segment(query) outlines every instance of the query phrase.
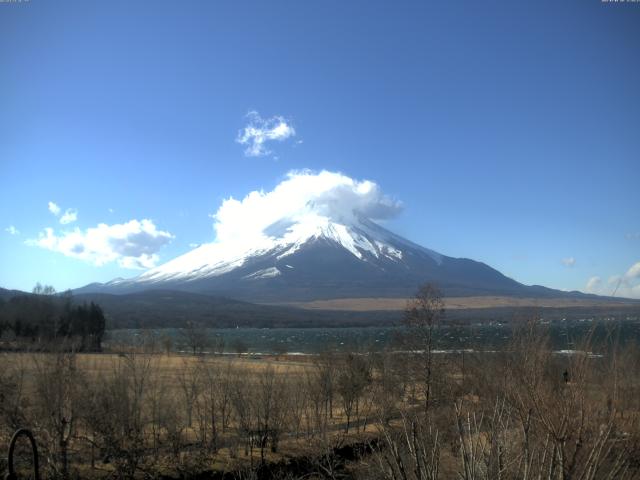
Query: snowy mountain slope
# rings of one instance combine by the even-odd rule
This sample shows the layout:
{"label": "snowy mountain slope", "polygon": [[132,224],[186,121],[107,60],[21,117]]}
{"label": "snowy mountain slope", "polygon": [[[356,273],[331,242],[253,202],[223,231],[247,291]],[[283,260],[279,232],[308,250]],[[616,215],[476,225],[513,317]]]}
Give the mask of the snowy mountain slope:
{"label": "snowy mountain slope", "polygon": [[564,294],[548,289],[542,290],[524,286],[482,263],[471,260],[448,257],[413,243],[356,214],[338,220],[312,213],[295,220],[280,220],[265,228],[259,238],[206,244],[130,280],[117,279],[106,284],[93,284],[78,290],[84,292],[126,293],[154,289],[171,289],[228,296],[245,300],[263,302],[358,297],[405,297],[413,294],[418,285],[426,281],[437,282],[447,295],[531,295],[552,296]]}
{"label": "snowy mountain slope", "polygon": [[386,258],[395,261],[402,261],[403,249],[410,248],[421,251],[438,263],[442,261],[441,255],[413,244],[391,233],[364,218],[357,219],[357,224],[343,224],[330,221],[327,217],[314,215],[294,223],[280,222],[267,228],[264,235],[259,242],[248,245],[223,243],[205,244],[167,263],[145,273],[135,280],[139,283],[152,283],[177,280],[192,281],[219,276],[250,263],[252,259],[273,255],[278,262],[293,255],[306,245],[319,240],[324,240],[342,248],[361,261]]}

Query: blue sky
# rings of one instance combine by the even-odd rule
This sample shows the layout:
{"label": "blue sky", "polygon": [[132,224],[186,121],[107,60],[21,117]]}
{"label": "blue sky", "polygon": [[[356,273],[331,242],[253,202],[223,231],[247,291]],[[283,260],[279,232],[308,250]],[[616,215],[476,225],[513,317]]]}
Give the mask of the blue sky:
{"label": "blue sky", "polygon": [[[240,1],[31,1],[0,4],[0,287],[30,289],[38,281],[63,289],[140,273],[135,268],[161,263],[215,238],[212,215],[229,196],[241,199],[253,190],[271,191],[291,170],[327,170],[375,182],[383,193],[403,203],[403,213],[385,222],[392,230],[441,253],[483,261],[522,282],[560,288],[611,293],[622,275],[622,293],[640,296],[640,202],[640,3],[603,3],[599,0],[514,2]],[[101,235],[145,241],[101,256],[74,257],[69,250],[41,248],[77,228],[81,238],[95,238],[99,249]],[[254,127],[244,144],[238,143],[247,125]],[[254,152],[257,131],[265,140]],[[48,209],[50,201],[61,209],[56,216]]]}

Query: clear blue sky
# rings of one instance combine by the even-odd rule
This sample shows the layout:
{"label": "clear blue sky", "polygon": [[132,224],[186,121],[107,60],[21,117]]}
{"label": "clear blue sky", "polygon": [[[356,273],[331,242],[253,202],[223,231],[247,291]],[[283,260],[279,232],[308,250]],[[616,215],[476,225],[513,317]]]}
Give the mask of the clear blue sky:
{"label": "clear blue sky", "polygon": [[[406,2],[376,1],[70,1],[32,0],[0,5],[0,287],[30,289],[38,280],[61,289],[138,274],[114,257],[100,260],[77,258],[33,244],[47,226],[57,238],[78,227],[80,236],[99,224],[124,225],[156,241],[144,263],[162,262],[190,250],[190,244],[214,240],[211,217],[226,197],[241,198],[254,189],[272,190],[292,169],[336,170],[358,180],[369,179],[405,206],[403,212],[386,226],[418,243],[448,255],[481,260],[523,283],[584,290],[591,278],[594,291],[610,292],[609,278],[622,274],[627,294],[639,282],[632,268],[640,259],[640,3],[610,4],[597,0]],[[257,119],[246,114],[258,111],[266,131],[281,121],[296,132],[285,139],[265,141],[263,155],[247,155],[247,145],[238,143],[239,131]],[[68,208],[78,220],[59,223]],[[128,221],[150,219],[155,230]],[[61,208],[56,216],[48,209],[49,201]]]}

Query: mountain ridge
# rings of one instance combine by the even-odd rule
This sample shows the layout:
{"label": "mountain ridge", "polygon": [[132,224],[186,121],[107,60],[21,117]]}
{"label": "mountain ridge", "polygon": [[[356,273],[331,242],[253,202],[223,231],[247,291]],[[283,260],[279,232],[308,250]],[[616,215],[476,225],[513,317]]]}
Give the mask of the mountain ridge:
{"label": "mountain ridge", "polygon": [[436,283],[447,297],[493,296],[557,298],[597,298],[597,296],[580,292],[566,292],[536,285],[528,286],[506,276],[484,263],[470,259],[449,257],[410,241],[355,213],[335,219],[314,213],[295,219],[280,219],[263,230],[257,237],[241,238],[205,244],[131,279],[116,279],[103,284],[95,283],[76,289],[74,293],[103,293],[122,294],[161,289],[166,289],[223,296],[256,303],[279,303],[361,297],[407,298],[413,295],[419,285],[427,282]]}
{"label": "mountain ridge", "polygon": [[[180,328],[191,322],[200,327],[223,328],[249,327],[256,328],[319,328],[384,326],[399,325],[407,299],[364,299],[369,305],[360,305],[340,300],[311,302],[307,304],[281,304],[275,305],[255,304],[217,296],[173,290],[149,290],[141,292],[124,294],[94,293],[74,294],[75,303],[95,302],[104,310],[108,329]],[[589,303],[583,300],[568,301],[526,302],[511,298],[475,297],[457,298],[447,297],[445,301],[447,322],[453,323],[480,322],[507,322],[535,315],[546,319],[615,318],[626,318],[630,315],[637,316],[640,312],[640,301],[630,301],[598,297]],[[0,320],[2,316],[2,305],[13,297],[33,294],[16,290],[0,289]]]}

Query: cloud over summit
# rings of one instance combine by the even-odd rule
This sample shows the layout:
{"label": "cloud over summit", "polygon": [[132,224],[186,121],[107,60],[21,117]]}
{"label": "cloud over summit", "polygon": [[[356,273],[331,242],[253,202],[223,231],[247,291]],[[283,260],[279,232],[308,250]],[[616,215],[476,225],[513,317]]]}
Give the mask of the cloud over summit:
{"label": "cloud over summit", "polygon": [[402,207],[401,203],[385,195],[377,184],[369,180],[357,180],[337,172],[322,171],[318,173],[305,170],[289,172],[284,180],[271,191],[252,191],[241,200],[231,198],[225,199],[217,212],[213,215],[217,241],[229,241],[246,240],[262,236],[267,227],[281,221],[299,221],[310,216],[321,216],[337,222],[350,222],[355,215],[362,215],[373,220],[382,220],[390,218],[398,214]]}

